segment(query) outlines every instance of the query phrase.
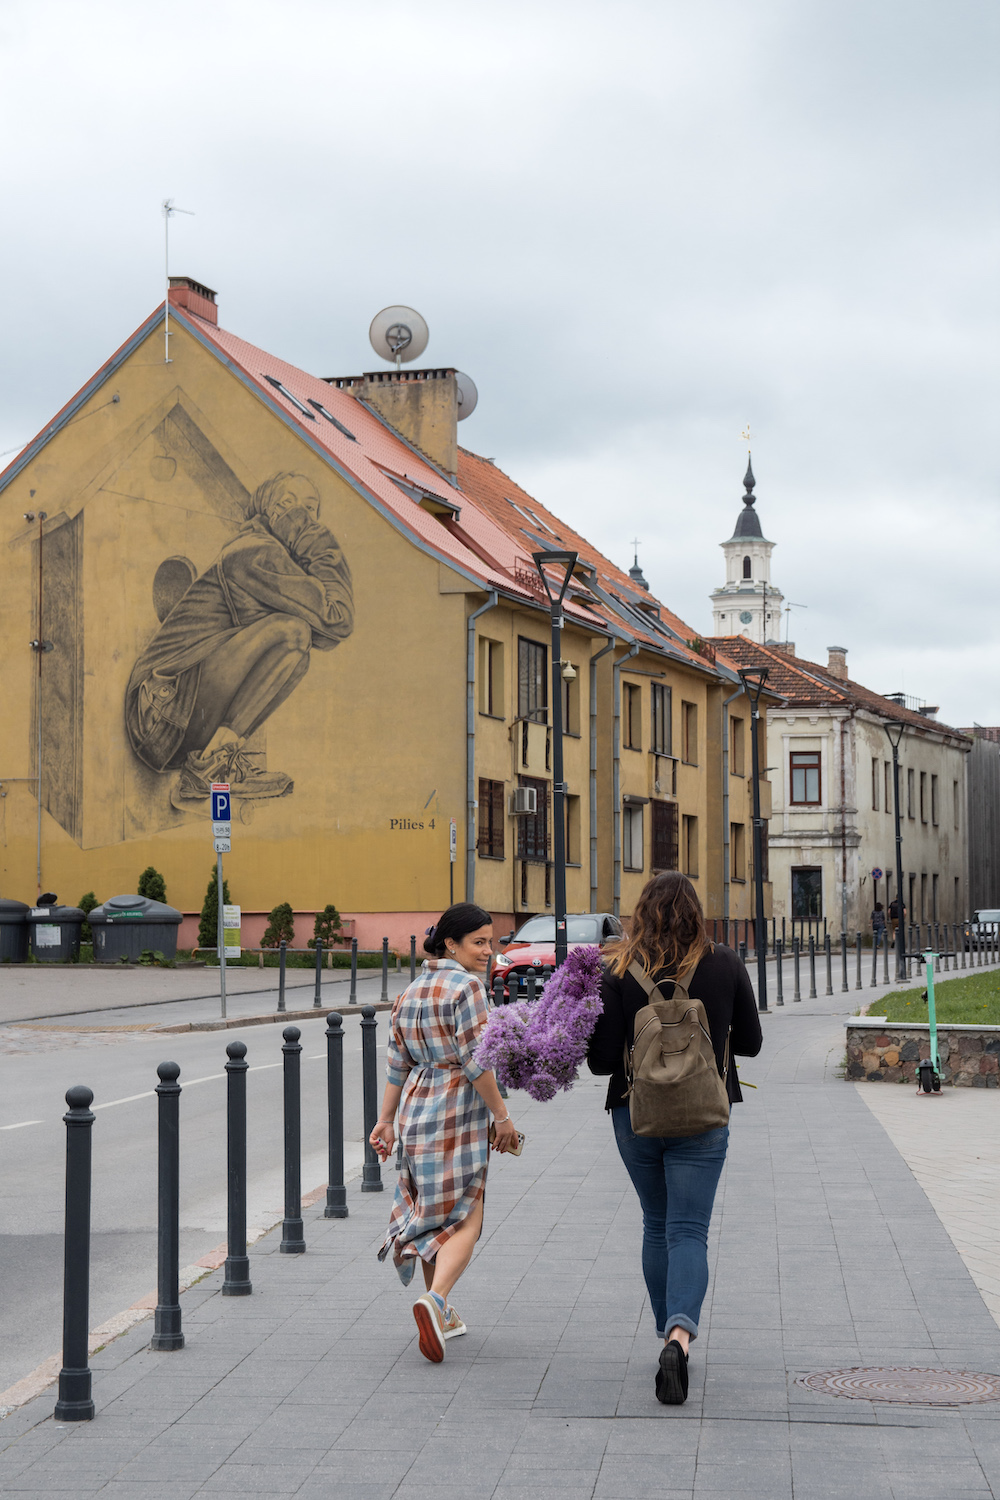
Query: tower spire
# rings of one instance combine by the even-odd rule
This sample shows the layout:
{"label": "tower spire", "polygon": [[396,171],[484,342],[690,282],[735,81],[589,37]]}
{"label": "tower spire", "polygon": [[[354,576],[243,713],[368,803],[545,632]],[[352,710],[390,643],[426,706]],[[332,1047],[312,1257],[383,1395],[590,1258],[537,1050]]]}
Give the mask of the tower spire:
{"label": "tower spire", "polygon": [[629,570],[629,576],[637,586],[648,592],[649,586],[638,563],[637,549],[639,544],[637,539],[633,539],[634,557],[634,561],[633,565]]}
{"label": "tower spire", "polygon": [[743,503],[748,507],[754,505],[756,497],[753,493],[755,485],[755,478],[752,469],[752,463],[750,454],[748,450],[748,464],[746,474],[744,478],[743,483],[746,493],[743,499]]}

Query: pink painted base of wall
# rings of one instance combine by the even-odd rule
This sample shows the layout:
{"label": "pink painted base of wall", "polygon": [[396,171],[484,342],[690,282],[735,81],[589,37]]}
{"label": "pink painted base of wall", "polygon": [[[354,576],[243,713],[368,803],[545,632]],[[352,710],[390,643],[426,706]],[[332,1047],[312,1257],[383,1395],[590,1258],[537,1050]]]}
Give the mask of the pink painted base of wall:
{"label": "pink painted base of wall", "polygon": [[[388,937],[390,950],[408,958],[411,934],[416,937],[418,959],[424,958],[423,945],[426,930],[438,921],[441,912],[343,913],[341,919],[347,948],[352,937],[357,937],[359,949],[376,951],[381,949],[383,937]],[[242,915],[241,940],[244,948],[258,948],[268,920],[268,913],[243,910]],[[185,912],[178,933],[178,948],[188,950],[196,947],[200,912]],[[305,948],[313,934],[316,912],[295,912],[294,947]],[[493,913],[495,940],[512,931],[517,921],[510,913]]]}

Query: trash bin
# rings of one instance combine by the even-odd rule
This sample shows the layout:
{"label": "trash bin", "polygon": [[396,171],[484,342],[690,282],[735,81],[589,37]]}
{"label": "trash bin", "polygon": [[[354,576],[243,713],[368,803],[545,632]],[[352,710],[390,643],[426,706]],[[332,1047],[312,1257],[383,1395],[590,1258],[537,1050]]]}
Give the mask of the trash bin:
{"label": "trash bin", "polygon": [[24,963],[27,959],[28,947],[28,931],[25,920],[29,908],[27,904],[13,899],[0,899],[0,962]]}
{"label": "trash bin", "polygon": [[161,951],[166,959],[176,956],[178,929],[183,918],[181,912],[163,903],[137,895],[121,895],[112,898],[92,910],[88,918],[93,933],[95,962],[113,963],[125,958],[136,960],[146,950]]}
{"label": "trash bin", "polygon": [[58,963],[77,959],[79,955],[82,925],[86,918],[81,908],[55,905],[33,907],[28,910],[25,920],[30,951],[36,961],[43,963]]}

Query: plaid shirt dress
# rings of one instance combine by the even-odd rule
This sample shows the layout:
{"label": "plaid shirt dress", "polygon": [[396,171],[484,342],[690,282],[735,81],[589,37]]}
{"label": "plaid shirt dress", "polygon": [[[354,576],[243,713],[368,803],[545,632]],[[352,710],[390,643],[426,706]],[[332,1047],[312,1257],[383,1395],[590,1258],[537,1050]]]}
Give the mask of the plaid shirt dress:
{"label": "plaid shirt dress", "polygon": [[488,1016],[488,1000],[484,982],[451,959],[426,960],[417,979],[398,997],[393,1007],[387,1055],[387,1081],[403,1087],[396,1124],[403,1158],[387,1235],[378,1259],[384,1260],[390,1249],[404,1285],[410,1281],[418,1257],[429,1263],[484,1195],[489,1155],[487,1106],[472,1086],[483,1071],[472,1058]]}

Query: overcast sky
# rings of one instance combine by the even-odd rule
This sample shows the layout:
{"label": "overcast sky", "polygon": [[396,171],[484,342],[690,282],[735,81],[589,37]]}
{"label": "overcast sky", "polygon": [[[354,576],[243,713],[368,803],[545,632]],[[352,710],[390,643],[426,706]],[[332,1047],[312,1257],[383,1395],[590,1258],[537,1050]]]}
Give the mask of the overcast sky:
{"label": "overcast sky", "polygon": [[218,288],[222,325],[319,375],[357,373],[377,365],[366,339],[371,316],[389,302],[416,305],[432,329],[425,363],[455,364],[477,380],[481,403],[459,434],[627,567],[634,535],[650,586],[698,632],[711,631],[710,590],[725,580],[720,551],[739,513],[749,421],[763,532],[776,543],[772,581],[797,605],[790,629],[800,654],[825,661],[829,643],[848,646],[851,674],[880,692],[899,688],[939,705],[948,722],[1000,724],[997,281],[998,8],[994,0],[500,0],[493,3],[174,0],[168,8],[111,0],[4,0],[0,13],[3,219],[0,450],[24,443],[162,298],[163,197],[196,213],[173,221],[172,269]]}

